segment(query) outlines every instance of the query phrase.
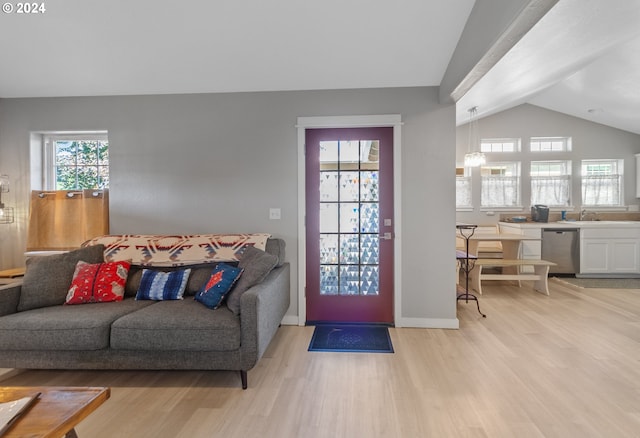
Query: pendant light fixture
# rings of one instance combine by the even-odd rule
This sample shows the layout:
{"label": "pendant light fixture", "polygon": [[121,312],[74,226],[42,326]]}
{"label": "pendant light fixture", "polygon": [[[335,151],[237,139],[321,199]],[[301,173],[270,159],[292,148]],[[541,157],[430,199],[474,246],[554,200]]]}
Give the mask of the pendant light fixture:
{"label": "pendant light fixture", "polygon": [[484,153],[480,151],[480,143],[478,127],[477,109],[476,105],[468,110],[469,114],[469,127],[468,150],[464,157],[464,167],[478,167],[484,165],[486,162],[486,158]]}

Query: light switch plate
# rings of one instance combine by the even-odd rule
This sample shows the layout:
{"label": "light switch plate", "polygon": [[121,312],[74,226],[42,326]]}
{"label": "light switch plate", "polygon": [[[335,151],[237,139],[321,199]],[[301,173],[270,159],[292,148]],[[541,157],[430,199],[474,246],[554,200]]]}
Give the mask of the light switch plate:
{"label": "light switch plate", "polygon": [[269,219],[272,220],[280,220],[281,218],[281,209],[279,208],[270,208],[269,211]]}

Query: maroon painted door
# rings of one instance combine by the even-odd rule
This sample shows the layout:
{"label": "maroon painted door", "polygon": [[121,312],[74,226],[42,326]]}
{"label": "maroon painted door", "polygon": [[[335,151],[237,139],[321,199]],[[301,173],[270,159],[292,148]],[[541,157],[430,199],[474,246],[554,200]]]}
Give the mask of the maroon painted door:
{"label": "maroon painted door", "polygon": [[306,129],[306,319],[308,323],[325,322],[362,322],[393,323],[393,127],[376,128]]}

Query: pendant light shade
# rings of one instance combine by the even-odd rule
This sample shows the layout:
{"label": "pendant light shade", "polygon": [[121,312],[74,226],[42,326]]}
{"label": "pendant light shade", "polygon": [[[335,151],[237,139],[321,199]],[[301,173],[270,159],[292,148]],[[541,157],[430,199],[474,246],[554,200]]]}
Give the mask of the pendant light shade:
{"label": "pendant light shade", "polygon": [[465,155],[464,160],[464,167],[478,167],[484,165],[486,162],[486,157],[484,153],[480,151],[480,144],[478,128],[477,107],[473,107],[468,110],[469,114],[469,125],[468,151]]}

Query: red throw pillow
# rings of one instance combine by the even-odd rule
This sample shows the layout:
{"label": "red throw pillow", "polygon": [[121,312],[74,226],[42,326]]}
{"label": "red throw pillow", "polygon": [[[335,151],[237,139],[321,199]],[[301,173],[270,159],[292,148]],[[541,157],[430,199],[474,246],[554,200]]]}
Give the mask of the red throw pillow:
{"label": "red throw pillow", "polygon": [[77,261],[72,283],[66,298],[66,304],[80,304],[100,302],[120,301],[123,300],[125,285],[130,267],[130,262],[126,261],[121,261],[92,264],[82,261]]}

